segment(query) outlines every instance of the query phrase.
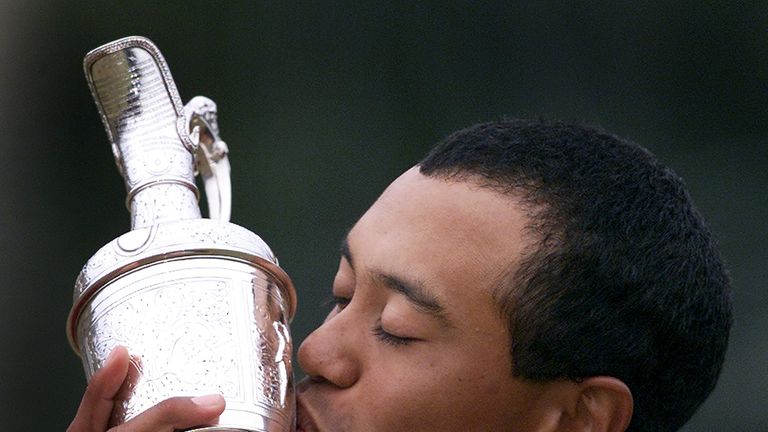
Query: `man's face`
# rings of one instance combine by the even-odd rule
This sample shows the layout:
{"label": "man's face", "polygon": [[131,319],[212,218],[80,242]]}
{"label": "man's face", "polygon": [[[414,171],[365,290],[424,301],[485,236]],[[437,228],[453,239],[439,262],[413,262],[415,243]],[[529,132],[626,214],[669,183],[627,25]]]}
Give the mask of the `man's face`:
{"label": "man's face", "polygon": [[412,431],[525,430],[531,427],[543,402],[552,395],[547,384],[534,384],[512,377],[508,333],[505,322],[492,297],[493,290],[514,271],[526,243],[522,233],[527,221],[513,199],[465,182],[451,182],[425,177],[414,167],[397,179],[349,232],[332,290],[337,303],[323,324],[306,339],[298,351],[299,362],[309,377],[298,386],[298,431]]}

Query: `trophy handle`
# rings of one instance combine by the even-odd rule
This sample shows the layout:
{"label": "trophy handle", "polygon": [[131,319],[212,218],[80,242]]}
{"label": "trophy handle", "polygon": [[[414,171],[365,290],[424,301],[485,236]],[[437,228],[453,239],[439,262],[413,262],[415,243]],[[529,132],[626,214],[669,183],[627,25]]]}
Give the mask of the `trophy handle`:
{"label": "trophy handle", "polygon": [[230,165],[228,159],[228,148],[225,142],[220,138],[217,120],[217,106],[211,99],[201,96],[195,96],[184,107],[184,113],[188,123],[187,129],[193,142],[197,144],[195,153],[197,170],[203,180],[209,211],[209,218],[222,222],[228,222],[231,214],[231,192]]}

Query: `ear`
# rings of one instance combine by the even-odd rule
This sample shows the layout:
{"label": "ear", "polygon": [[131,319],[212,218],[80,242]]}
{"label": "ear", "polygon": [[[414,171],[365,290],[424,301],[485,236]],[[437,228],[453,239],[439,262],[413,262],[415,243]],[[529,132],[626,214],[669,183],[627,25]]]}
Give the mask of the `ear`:
{"label": "ear", "polygon": [[629,426],[633,411],[633,397],[628,387],[619,379],[607,376],[598,376],[585,379],[577,384],[580,390],[576,404],[570,412],[570,421],[574,421],[578,426],[577,430],[593,432],[624,432]]}

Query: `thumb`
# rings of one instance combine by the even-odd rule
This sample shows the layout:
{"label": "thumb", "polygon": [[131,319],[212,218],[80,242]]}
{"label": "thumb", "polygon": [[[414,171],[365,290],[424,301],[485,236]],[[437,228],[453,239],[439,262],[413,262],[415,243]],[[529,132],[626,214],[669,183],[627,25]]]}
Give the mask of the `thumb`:
{"label": "thumb", "polygon": [[115,396],[126,376],[129,364],[128,352],[124,347],[118,346],[111,353],[101,368],[92,377],[88,385],[76,415],[69,428],[68,432],[80,432],[105,431],[113,408]]}

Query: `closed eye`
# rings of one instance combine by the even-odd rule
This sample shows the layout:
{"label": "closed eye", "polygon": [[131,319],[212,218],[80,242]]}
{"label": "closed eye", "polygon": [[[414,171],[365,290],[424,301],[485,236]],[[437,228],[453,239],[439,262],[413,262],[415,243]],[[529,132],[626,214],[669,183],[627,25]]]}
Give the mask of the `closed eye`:
{"label": "closed eye", "polygon": [[397,336],[385,331],[381,325],[377,324],[372,331],[376,338],[382,342],[389,345],[394,346],[402,346],[410,344],[418,339],[407,337]]}
{"label": "closed eye", "polygon": [[334,296],[330,303],[336,308],[340,311],[342,310],[350,303],[351,299],[346,297]]}
{"label": "closed eye", "polygon": [[351,299],[349,298],[337,296],[333,296],[332,298],[328,298],[321,302],[321,307],[326,308],[330,307],[331,308],[336,308],[340,311],[342,310],[350,303]]}

